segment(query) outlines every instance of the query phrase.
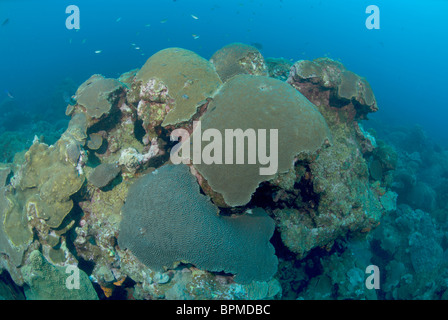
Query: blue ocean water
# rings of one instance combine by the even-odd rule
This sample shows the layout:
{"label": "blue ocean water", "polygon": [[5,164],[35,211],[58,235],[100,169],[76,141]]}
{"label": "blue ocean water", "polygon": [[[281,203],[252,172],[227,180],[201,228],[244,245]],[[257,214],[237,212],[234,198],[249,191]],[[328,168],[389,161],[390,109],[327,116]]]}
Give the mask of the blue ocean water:
{"label": "blue ocean water", "polygon": [[[332,252],[333,257],[322,259],[321,270],[336,270],[335,265],[345,271],[336,260],[348,251],[358,254],[359,261],[372,261],[387,271],[386,288],[375,297],[385,299],[448,298],[448,285],[440,284],[425,297],[424,283],[418,283],[416,274],[431,274],[429,282],[438,283],[431,265],[443,265],[443,272],[448,272],[448,201],[448,133],[447,127],[448,107],[446,93],[448,66],[448,45],[448,0],[405,1],[367,0],[111,0],[0,0],[0,127],[1,145],[15,152],[29,147],[35,136],[55,130],[49,141],[53,143],[66,128],[69,118],[65,114],[67,105],[79,86],[93,74],[101,74],[109,78],[117,78],[125,72],[142,67],[149,57],[160,50],[171,47],[188,49],[208,59],[219,49],[231,43],[239,42],[256,46],[265,58],[284,58],[293,62],[326,57],[342,62],[347,69],[367,79],[373,89],[379,108],[378,112],[370,114],[364,126],[375,129],[378,138],[392,144],[397,149],[398,165],[393,165],[395,182],[385,181],[389,177],[381,176],[382,183],[398,194],[399,208],[384,219],[366,248],[354,242],[346,247],[335,245]],[[285,298],[323,298],[325,275],[308,267],[319,259],[311,257],[301,265],[286,253],[283,244],[275,248],[284,261],[290,274],[280,274]],[[380,10],[380,29],[367,29],[366,22],[369,16],[365,8],[375,4]],[[78,6],[80,14],[80,30],[66,28],[66,21],[70,14],[65,11],[69,5]],[[357,266],[348,268],[353,286],[365,281]],[[357,290],[337,291],[338,298],[360,298],[351,294]],[[0,151],[0,162],[12,162],[11,153]],[[372,157],[367,160],[371,176],[378,161]],[[42,128],[41,119],[55,126]],[[335,274],[328,273],[332,280],[337,282]],[[105,297],[97,284],[95,289]],[[272,241],[281,243],[279,236]],[[10,146],[19,143],[17,149]]]}
{"label": "blue ocean water", "polygon": [[[207,58],[224,45],[234,42],[262,44],[264,57],[283,57],[294,61],[325,56],[341,61],[348,69],[365,77],[371,83],[381,111],[371,117],[394,125],[419,123],[432,137],[447,145],[448,133],[445,129],[447,104],[445,94],[448,49],[446,17],[448,2],[441,0],[419,1],[384,1],[268,0],[230,0],[224,1],[200,0],[126,1],[63,1],[1,0],[0,5],[0,21],[9,21],[0,28],[0,85],[2,98],[6,97],[5,89],[12,93],[22,109],[40,112],[52,90],[68,77],[78,85],[96,72],[112,78],[144,64],[149,56],[161,49],[174,46],[189,49]],[[372,3],[380,8],[380,30],[370,30],[365,27],[366,9]],[[64,10],[73,3],[80,8],[80,30],[68,30],[64,24],[68,16]]]}

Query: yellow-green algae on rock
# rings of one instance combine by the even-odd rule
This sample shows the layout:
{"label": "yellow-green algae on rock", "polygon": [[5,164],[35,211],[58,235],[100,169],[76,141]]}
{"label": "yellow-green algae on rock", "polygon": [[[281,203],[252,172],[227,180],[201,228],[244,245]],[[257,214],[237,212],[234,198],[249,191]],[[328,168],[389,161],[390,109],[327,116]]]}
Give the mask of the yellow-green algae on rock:
{"label": "yellow-green algae on rock", "polygon": [[145,64],[139,71],[136,76],[136,82],[140,82],[143,91],[148,81],[155,79],[162,81],[164,85],[168,88],[168,95],[174,101],[161,126],[174,125],[184,122],[189,121],[196,112],[199,105],[216,91],[222,83],[210,62],[191,51],[179,48],[168,48],[158,52],[149,58]]}
{"label": "yellow-green algae on rock", "polygon": [[0,252],[8,255],[10,259],[15,266],[21,266],[23,255],[29,244],[31,243],[33,235],[30,227],[28,226],[27,221],[26,209],[11,194],[5,186],[0,189]]}
{"label": "yellow-green algae on rock", "polygon": [[[300,93],[287,84],[279,80],[261,76],[243,75],[238,75],[226,82],[217,93],[209,104],[207,112],[201,117],[202,132],[210,128],[219,130],[223,138],[227,129],[257,130],[262,129],[266,130],[268,136],[271,129],[278,129],[278,173],[285,173],[293,168],[294,158],[299,155],[311,156],[330,140],[330,132],[324,119],[315,106]],[[234,152],[233,163],[211,164],[193,164],[212,189],[223,196],[225,203],[229,206],[239,206],[247,204],[259,184],[264,181],[269,181],[277,177],[278,174],[260,175],[259,169],[266,166],[259,164],[248,164],[246,159],[244,164],[236,164],[236,152]],[[267,140],[266,155],[270,155],[270,144]],[[246,155],[249,151],[247,141],[244,150]],[[192,141],[197,133],[193,132]]]}
{"label": "yellow-green algae on rock", "polygon": [[8,167],[0,167],[0,187],[2,187],[6,185],[7,179],[11,172],[11,169]]}
{"label": "yellow-green algae on rock", "polygon": [[38,217],[44,219],[47,225],[53,228],[59,227],[65,217],[71,210],[73,206],[73,202],[70,197],[78,191],[82,186],[85,179],[84,175],[80,175],[75,166],[64,158],[65,145],[61,139],[56,145],[52,146],[36,142],[33,144],[25,155],[25,163],[22,169],[20,184],[22,191],[30,195],[27,200],[27,206],[31,203],[35,205]]}
{"label": "yellow-green algae on rock", "polygon": [[[98,296],[89,279],[88,275],[83,271],[74,266],[70,269],[56,266],[48,262],[39,250],[34,250],[29,257],[26,266],[22,267],[22,272],[24,280],[27,285],[25,292],[27,299],[32,300],[97,300]],[[74,277],[74,272],[77,272],[78,277]],[[68,277],[73,276],[73,281]]]}
{"label": "yellow-green algae on rock", "polygon": [[[21,265],[23,255],[33,239],[33,233],[32,228],[39,224],[32,220],[37,217],[49,228],[58,228],[73,206],[73,202],[69,197],[79,190],[84,182],[84,176],[78,173],[73,163],[69,161],[66,152],[66,148],[71,145],[61,139],[53,146],[39,143],[37,139],[25,154],[24,161],[11,180],[11,185],[1,188],[0,203],[0,252],[7,254],[12,263],[17,266]],[[42,231],[40,227],[37,228]]]}

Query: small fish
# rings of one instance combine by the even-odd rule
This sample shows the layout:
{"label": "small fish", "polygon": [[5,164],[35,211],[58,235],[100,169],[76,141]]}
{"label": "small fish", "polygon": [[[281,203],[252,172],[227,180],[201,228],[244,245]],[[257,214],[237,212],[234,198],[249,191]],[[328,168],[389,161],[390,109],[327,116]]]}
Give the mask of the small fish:
{"label": "small fish", "polygon": [[159,22],[163,24],[165,23],[169,20],[168,19],[164,19]]}
{"label": "small fish", "polygon": [[8,18],[4,20],[1,25],[2,27],[8,24],[9,22],[9,18]]}
{"label": "small fish", "polygon": [[200,19],[196,16],[192,14],[191,13],[191,17],[196,20]]}
{"label": "small fish", "polygon": [[146,24],[145,27],[150,27],[151,25],[150,24]]}
{"label": "small fish", "polygon": [[136,50],[140,50],[142,48],[138,47],[135,47]]}
{"label": "small fish", "polygon": [[122,18],[120,17],[116,19],[116,22],[120,22]]}
{"label": "small fish", "polygon": [[85,44],[87,40],[88,39],[83,39],[82,42],[82,44]]}
{"label": "small fish", "polygon": [[72,38],[69,39],[69,44],[72,44]]}
{"label": "small fish", "polygon": [[10,99],[14,99],[14,97],[9,91],[5,89],[5,92]]}
{"label": "small fish", "polygon": [[186,100],[190,99],[189,98],[189,96],[185,94],[181,96],[183,97],[182,98]]}
{"label": "small fish", "polygon": [[136,44],[135,43],[131,43],[131,46],[136,46]]}
{"label": "small fish", "polygon": [[195,40],[200,38],[200,36],[195,34],[192,34],[193,39],[195,39]]}
{"label": "small fish", "polygon": [[98,54],[102,52],[102,50],[97,50],[96,49],[95,54]]}

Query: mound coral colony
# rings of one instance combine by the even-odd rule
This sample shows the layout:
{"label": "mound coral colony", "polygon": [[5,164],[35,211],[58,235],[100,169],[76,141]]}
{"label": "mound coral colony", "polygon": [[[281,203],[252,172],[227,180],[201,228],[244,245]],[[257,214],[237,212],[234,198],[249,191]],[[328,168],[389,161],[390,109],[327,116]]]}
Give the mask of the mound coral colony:
{"label": "mound coral colony", "polygon": [[[178,141],[180,136],[181,142],[173,147],[170,154],[170,158],[173,164],[190,164],[192,159],[194,165],[204,164],[209,165],[214,164],[218,165],[249,164],[264,166],[259,168],[259,175],[276,175],[278,168],[278,129],[269,129],[269,137],[266,129],[247,129],[243,131],[241,128],[224,130],[224,138],[222,135],[222,131],[214,128],[208,128],[202,132],[200,121],[193,121],[193,127],[192,138],[186,129],[179,128],[174,130],[171,134],[171,141]],[[210,142],[203,147],[202,142]],[[247,158],[244,151],[247,150]]]}

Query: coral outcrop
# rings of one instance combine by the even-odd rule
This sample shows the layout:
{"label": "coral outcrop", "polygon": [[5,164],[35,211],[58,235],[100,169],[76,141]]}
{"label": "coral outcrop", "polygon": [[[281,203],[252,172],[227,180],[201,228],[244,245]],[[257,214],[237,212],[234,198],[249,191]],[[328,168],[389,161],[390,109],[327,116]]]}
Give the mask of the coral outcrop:
{"label": "coral outcrop", "polygon": [[99,121],[102,117],[106,116],[110,113],[115,102],[119,97],[122,90],[123,86],[117,79],[105,78],[101,75],[96,74],[83,83],[78,89],[75,96],[77,103],[73,108],[69,108],[66,115],[70,115],[74,110],[81,109],[86,116],[90,127],[93,124]]}
{"label": "coral outcrop", "polygon": [[[195,163],[193,158],[193,164],[213,192],[221,195],[226,206],[241,206],[247,204],[250,200],[252,195],[261,182],[275,179],[280,175],[292,170],[295,157],[312,157],[321,148],[330,141],[331,135],[324,119],[315,106],[307,100],[304,96],[282,81],[262,76],[238,75],[227,81],[209,103],[207,112],[200,118],[202,130],[212,129],[218,130],[223,138],[228,130],[241,130],[245,134],[252,130],[256,136],[250,140],[244,141],[244,145],[240,151],[248,160],[241,161],[237,159],[237,153],[231,150],[231,162],[227,158],[229,154],[226,149],[226,159],[217,159],[221,163]],[[277,163],[278,168],[274,168],[273,172],[260,173],[272,164],[262,165],[260,159],[260,152],[262,144],[266,145],[266,156],[271,156]],[[274,140],[272,129],[277,132],[278,140]],[[260,129],[265,131],[265,135],[261,136]],[[257,161],[249,160],[258,156]],[[193,132],[193,142],[197,133]]]}
{"label": "coral outcrop", "polygon": [[266,60],[267,70],[268,76],[277,79],[284,81],[288,80],[290,69],[293,64],[291,61],[284,58],[267,58]]}
{"label": "coral outcrop", "polygon": [[262,75],[267,75],[267,69],[265,60],[257,48],[243,43],[233,43],[223,47],[214,53],[210,60],[213,64],[222,81],[225,82],[234,76],[239,74]]}
{"label": "coral outcrop", "polygon": [[26,298],[30,300],[97,300],[98,296],[85,272],[77,268],[77,274],[76,279],[79,283],[72,283],[67,277],[67,273],[70,274],[67,270],[71,270],[63,267],[58,267],[48,262],[38,250],[34,250],[30,255],[28,263],[23,269],[24,280],[27,285],[25,292]]}
{"label": "coral outcrop", "polygon": [[[221,81],[212,64],[192,51],[187,50],[180,48],[169,48],[160,51],[150,57],[143,67],[137,73],[135,79],[135,83],[132,94],[136,96],[135,100],[144,105],[151,105],[150,109],[155,111],[146,110],[147,112],[140,111],[144,122],[149,120],[144,120],[145,116],[151,115],[150,118],[159,117],[158,124],[163,126],[172,125],[176,125],[183,122],[189,121],[196,112],[198,107],[220,87]],[[138,108],[144,108],[140,104]]]}
{"label": "coral outcrop", "polygon": [[[296,203],[296,210],[278,210],[274,211],[280,219],[280,228],[283,240],[290,250],[302,257],[313,248],[322,247],[331,248],[335,239],[356,232],[367,232],[378,225],[383,215],[394,210],[396,201],[396,194],[388,189],[383,180],[383,171],[379,172],[374,178],[381,180],[370,179],[368,163],[373,154],[383,161],[391,161],[382,157],[380,151],[374,152],[378,146],[374,138],[364,130],[359,122],[366,114],[377,110],[376,102],[368,84],[364,79],[351,73],[340,63],[327,58],[310,61],[298,61],[293,65],[287,82],[306,96],[319,110],[328,124],[333,138],[333,143],[331,147],[323,149],[315,161],[300,163],[305,173],[298,182],[300,196]],[[351,96],[344,92],[354,92]]]}
{"label": "coral outcrop", "polygon": [[106,186],[113,180],[114,180],[121,171],[121,168],[116,164],[111,163],[113,164],[103,163],[105,164],[101,164],[94,169],[88,178],[89,183],[93,184],[94,186],[98,188],[102,188]]}
{"label": "coral outcrop", "polygon": [[123,219],[120,226],[118,243],[122,249],[127,248],[145,264],[155,270],[161,272],[166,268],[173,268],[178,262],[191,263],[201,269],[218,272],[222,271],[235,274],[235,281],[248,284],[254,280],[261,281],[269,281],[277,270],[277,261],[273,247],[269,242],[274,230],[274,222],[262,209],[256,208],[250,214],[232,217],[219,216],[218,211],[205,196],[200,194],[196,181],[186,165],[166,165],[138,180],[131,186],[123,211]]}
{"label": "coral outcrop", "polygon": [[343,64],[328,58],[319,58],[312,61],[302,60],[295,63],[291,68],[288,81],[307,97],[313,95],[313,92],[317,94],[327,94],[328,98],[331,102],[331,108],[339,109],[337,113],[338,117],[347,119],[348,122],[354,119],[365,119],[367,114],[372,112],[376,112],[378,108],[374,94],[367,80],[346,69]]}
{"label": "coral outcrop", "polygon": [[[339,242],[370,234],[385,216],[396,214],[391,222],[413,220],[407,240],[412,252],[394,251],[388,233],[398,237],[400,226],[389,227],[376,244],[391,257],[389,268],[433,274],[443,266],[444,239],[422,211],[396,211],[397,190],[403,199],[414,198],[414,207],[428,204],[441,210],[436,219],[443,220],[446,198],[436,198],[428,180],[420,181],[417,176],[427,158],[415,150],[398,154],[370,130],[365,130],[361,121],[378,109],[372,90],[365,79],[346,69],[341,63],[324,58],[292,64],[285,59],[264,59],[256,48],[238,43],[221,48],[209,61],[188,50],[169,48],[156,53],[139,69],[131,70],[114,79],[95,74],[81,85],[65,110],[71,121],[59,138],[48,145],[38,136],[26,152],[5,156],[11,163],[0,165],[0,271],[6,271],[17,285],[23,287],[27,298],[105,299],[110,298],[148,299],[273,299],[301,291],[293,297],[374,299],[377,295],[360,290],[364,260],[357,261],[350,252],[363,251],[351,244],[343,251]],[[174,164],[170,156],[176,145],[170,136],[175,129],[186,130],[192,143],[199,135],[197,120],[202,131],[209,133],[201,142],[209,142],[220,135],[225,149],[227,131],[242,133],[243,147],[236,152],[237,136],[230,136],[234,143],[227,164],[224,155],[227,151],[210,148],[213,144],[203,143],[199,150],[209,160],[197,163],[191,153],[190,164]],[[66,291],[67,267],[79,267],[81,291]],[[390,286],[399,282],[406,293],[412,288],[410,277],[400,278],[391,271],[387,275]],[[403,166],[403,157],[412,158],[412,170]],[[443,175],[443,167],[436,172],[426,171],[428,177]],[[433,260],[425,262],[424,255],[433,255]],[[436,235],[430,239],[424,236],[433,231]],[[393,292],[392,297],[401,297],[401,292]],[[222,162],[205,163],[212,158]],[[416,220],[426,222],[417,228]],[[424,142],[417,131],[414,136]]]}

